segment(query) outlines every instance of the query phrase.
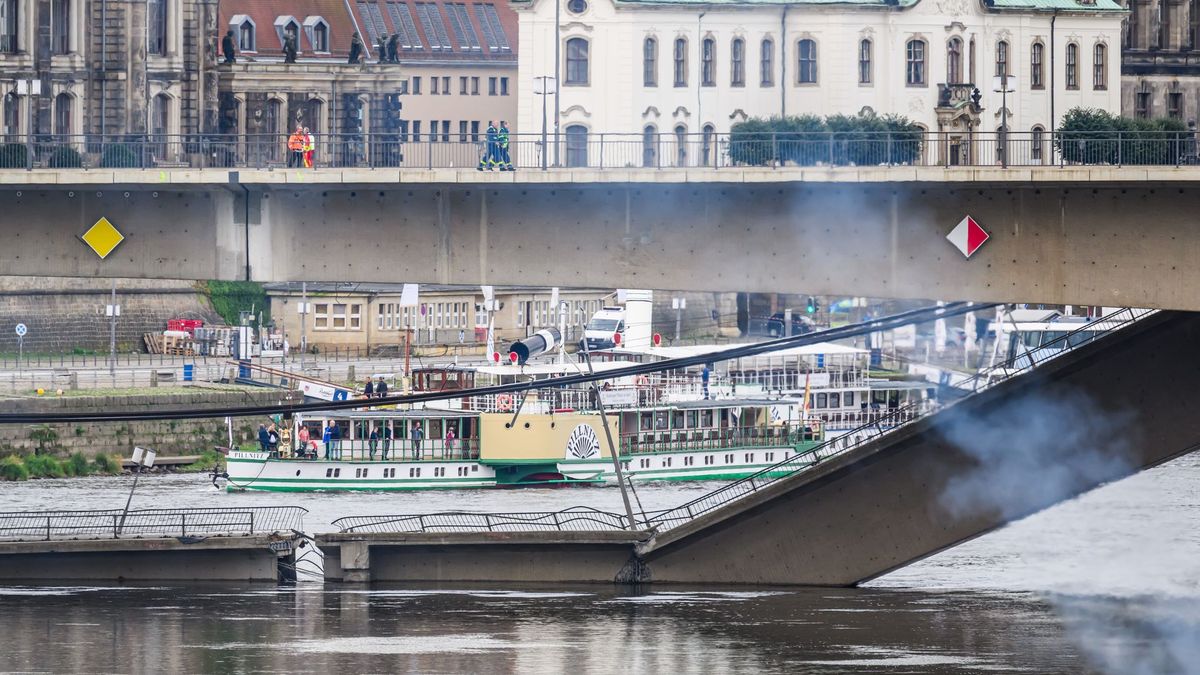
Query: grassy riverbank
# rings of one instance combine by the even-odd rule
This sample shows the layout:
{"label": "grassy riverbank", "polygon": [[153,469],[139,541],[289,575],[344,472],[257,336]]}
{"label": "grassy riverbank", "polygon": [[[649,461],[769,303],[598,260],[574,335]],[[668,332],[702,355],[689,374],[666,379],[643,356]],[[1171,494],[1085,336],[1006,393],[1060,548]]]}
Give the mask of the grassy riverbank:
{"label": "grassy riverbank", "polygon": [[[120,460],[103,453],[98,453],[90,459],[81,452],[77,452],[65,457],[46,454],[23,455],[11,454],[0,459],[0,481],[20,481],[29,479],[79,477],[94,475],[112,475],[121,473],[123,469]],[[210,450],[201,452],[196,461],[186,465],[171,467],[163,471],[175,473],[203,472],[223,463],[223,457],[215,451]]]}

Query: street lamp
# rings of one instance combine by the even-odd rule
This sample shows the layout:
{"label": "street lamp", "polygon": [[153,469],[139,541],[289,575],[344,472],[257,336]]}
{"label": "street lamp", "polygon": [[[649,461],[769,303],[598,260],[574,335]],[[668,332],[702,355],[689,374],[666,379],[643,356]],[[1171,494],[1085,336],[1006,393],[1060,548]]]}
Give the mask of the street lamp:
{"label": "street lamp", "polygon": [[557,78],[550,76],[539,76],[534,78],[535,82],[534,89],[534,93],[540,95],[542,99],[541,163],[541,166],[544,171],[547,167],[547,111],[546,107],[547,103],[546,98],[548,94],[557,94]]}
{"label": "street lamp", "polygon": [[993,92],[1002,94],[1001,129],[999,136],[1001,151],[1002,168],[1007,168],[1008,164],[1007,157],[1007,140],[1008,126],[1007,93],[1016,91],[1017,82],[1015,77],[1009,75],[1005,69],[1002,74],[994,77]]}

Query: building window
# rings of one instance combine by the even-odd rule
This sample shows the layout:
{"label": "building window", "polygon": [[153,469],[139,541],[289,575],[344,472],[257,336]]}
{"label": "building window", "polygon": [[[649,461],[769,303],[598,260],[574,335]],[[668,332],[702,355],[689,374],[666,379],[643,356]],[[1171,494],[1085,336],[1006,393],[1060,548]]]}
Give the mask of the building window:
{"label": "building window", "polygon": [[313,24],[311,39],[312,47],[315,52],[325,53],[329,53],[329,26],[323,21]]}
{"label": "building window", "polygon": [[509,86],[508,88],[509,81],[509,77],[500,77],[500,95],[505,96],[509,95]]}
{"label": "building window", "polygon": [[1039,126],[1034,126],[1031,131],[1031,159],[1036,162],[1041,162],[1043,155],[1044,129]]}
{"label": "building window", "polygon": [[440,95],[439,87],[440,81],[438,77],[434,76],[435,77],[431,77],[431,95]]}
{"label": "building window", "polygon": [[568,11],[574,14],[581,14],[586,11],[588,6],[586,0],[568,0],[567,5]]}
{"label": "building window", "polygon": [[963,64],[963,43],[961,39],[957,37],[953,37],[947,43],[947,84],[959,84],[963,83],[963,72],[962,68]]}
{"label": "building window", "polygon": [[859,84],[870,84],[872,81],[872,41],[868,39],[864,39],[859,41],[858,58],[858,80]]}
{"label": "building window", "polygon": [[1078,79],[1078,46],[1073,43],[1067,45],[1066,50],[1066,88],[1070,90],[1076,90],[1079,88]]}
{"label": "building window", "polygon": [[[53,54],[70,54],[70,6],[71,0],[52,0],[51,5],[51,48]],[[161,3],[162,0],[151,0],[151,7],[157,2]]]}
{"label": "building window", "polygon": [[645,87],[653,87],[657,86],[657,39],[649,37],[644,40],[643,47],[643,83]]}
{"label": "building window", "polygon": [[799,84],[813,84],[817,83],[817,46],[815,41],[811,39],[803,39],[798,42],[798,65],[797,80]]}
{"label": "building window", "polygon": [[[1189,17],[1190,23],[1188,35],[1188,43],[1187,48],[1191,50],[1196,50],[1200,45],[1200,0],[1190,0],[1189,5]],[[1129,5],[1133,4],[1131,0]]]}
{"label": "building window", "polygon": [[21,101],[19,96],[14,93],[10,93],[4,97],[3,123],[4,127],[3,130],[5,139],[11,143],[19,137],[20,129],[20,115]]}
{"label": "building window", "polygon": [[731,86],[736,87],[745,87],[745,41],[741,38],[735,38],[731,44]]}
{"label": "building window", "polygon": [[715,139],[715,127],[711,124],[707,124],[703,126],[702,143],[702,152],[701,161],[703,166],[713,166],[713,143]]}
{"label": "building window", "polygon": [[567,126],[565,130],[566,162],[568,167],[585,167],[588,163],[588,133],[587,128],[581,125],[575,124]]}
{"label": "building window", "polygon": [[146,45],[149,49],[151,55],[160,56],[167,56],[167,0],[148,0],[146,11],[150,12],[150,16],[146,20],[146,29],[150,30],[150,34],[146,39]]}
{"label": "building window", "polygon": [[19,50],[18,37],[18,10],[20,0],[0,0],[0,53],[15,53]]}
{"label": "building window", "polygon": [[1094,46],[1093,90],[1107,90],[1106,71],[1106,45],[1101,43]]}
{"label": "building window", "polygon": [[1170,14],[1168,9],[1166,0],[1160,0],[1156,5],[1157,24],[1159,29],[1156,38],[1156,47],[1163,50],[1169,46],[1170,26]]}
{"label": "building window", "polygon": [[643,167],[657,167],[658,149],[659,142],[656,128],[652,125],[647,125],[643,131]]}
{"label": "building window", "polygon": [[420,95],[422,87],[422,76],[414,76],[410,78],[411,86],[411,93],[414,95]]}
{"label": "building window", "polygon": [[1034,42],[1031,47],[1031,57],[1030,80],[1032,89],[1044,89],[1044,45],[1040,42]]}
{"label": "building window", "polygon": [[488,96],[497,96],[498,87],[497,89],[498,82],[498,77],[489,77]]}
{"label": "building window", "polygon": [[465,121],[459,121],[459,143],[464,143],[468,142],[468,122],[464,120]]}
{"label": "building window", "polygon": [[687,41],[683,38],[677,38],[674,43],[674,51],[673,55],[674,65],[674,87],[686,87],[688,75],[687,60]]}
{"label": "building window", "polygon": [[773,41],[770,39],[765,39],[761,41],[760,52],[760,86],[767,87],[773,86]]}
{"label": "building window", "polygon": [[471,80],[471,84],[470,95],[480,95],[480,78],[477,76],[473,76],[469,79]]}
{"label": "building window", "polygon": [[441,122],[442,134],[442,142],[450,142],[450,120],[444,120]]}
{"label": "building window", "polygon": [[702,42],[702,86],[709,87],[715,86],[715,40],[711,38],[705,38]]}
{"label": "building window", "polygon": [[681,124],[676,126],[674,130],[676,145],[676,166],[687,166],[687,127]]}
{"label": "building window", "polygon": [[1010,74],[1008,66],[1008,43],[1005,41],[999,41],[996,45],[995,75],[998,77]]}
{"label": "building window", "polygon": [[922,40],[914,39],[908,41],[906,45],[906,84],[909,86],[925,86],[925,51],[926,43]]}
{"label": "building window", "polygon": [[465,76],[460,76],[459,80],[460,88],[460,95],[468,95],[468,78]]}
{"label": "building window", "polygon": [[72,133],[72,96],[66,93],[61,93],[55,98],[54,107],[54,133],[61,136],[65,136]]}
{"label": "building window", "polygon": [[1182,105],[1183,94],[1178,92],[1171,92],[1167,94],[1167,117],[1180,120],[1183,116]]}
{"label": "building window", "polygon": [[1128,16],[1125,22],[1124,29],[1125,47],[1132,49],[1137,47],[1138,39],[1138,16],[1139,10],[1136,0],[1128,0],[1127,8],[1128,10]]}
{"label": "building window", "polygon": [[1142,119],[1148,119],[1151,115],[1151,94],[1148,92],[1137,92],[1135,95],[1135,117]]}
{"label": "building window", "polygon": [[314,326],[315,330],[324,330],[329,328],[329,304],[318,303],[313,306]]}
{"label": "building window", "polygon": [[566,74],[565,85],[589,85],[588,43],[586,39],[577,37],[568,39],[566,43]]}

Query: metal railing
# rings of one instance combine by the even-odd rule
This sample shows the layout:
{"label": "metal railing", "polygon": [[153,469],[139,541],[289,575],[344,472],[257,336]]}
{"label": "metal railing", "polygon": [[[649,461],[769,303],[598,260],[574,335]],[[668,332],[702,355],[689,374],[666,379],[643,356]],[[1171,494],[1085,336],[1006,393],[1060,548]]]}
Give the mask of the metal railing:
{"label": "metal railing", "polygon": [[[309,457],[313,453],[313,442],[316,446],[317,458],[324,458],[327,454],[331,459],[346,461],[371,461],[384,459],[386,450],[386,459],[394,461],[425,461],[470,460],[478,459],[480,448],[479,440],[472,438],[449,441],[442,439],[423,439],[417,446],[409,438],[393,438],[387,441],[381,438],[373,442],[368,439],[342,439],[331,441],[328,448],[320,438],[310,438],[310,445],[306,452]],[[302,459],[293,453],[284,458]]]}
{"label": "metal railing", "polygon": [[743,448],[780,448],[820,440],[822,436],[820,421],[814,418],[807,425],[788,428],[767,427],[763,428],[714,429],[646,432],[622,435],[619,442],[622,456],[634,456],[642,454],[667,452],[736,450]]}
{"label": "metal railing", "polygon": [[[1134,165],[1175,166],[1197,164],[1197,137],[1192,131],[986,132],[852,132],[678,134],[596,133],[560,135],[558,154],[552,150],[547,168],[642,169],[813,166],[1001,166]],[[91,135],[0,135],[0,169],[185,168],[306,168],[306,158],[287,149],[288,134]],[[313,168],[478,168],[491,153],[483,136],[457,133],[378,133],[370,134],[317,134],[312,155]],[[544,161],[541,134],[512,134],[502,163],[518,169],[540,169]]]}
{"label": "metal railing", "polygon": [[[754,493],[782,479],[792,477],[814,465],[842,454],[923,418],[925,401],[890,411],[851,431],[800,452],[784,460],[675,508],[644,514],[638,529],[663,531],[676,527]],[[980,371],[958,387],[977,393],[1012,377],[1032,370],[1072,350],[1130,325],[1152,314],[1156,310],[1122,309],[1095,321],[1080,325],[1052,341],[1029,349],[1003,362]],[[585,528],[559,526],[554,513],[478,514],[455,512],[448,514],[405,515],[362,520],[377,532],[420,531],[474,531],[487,528],[488,522],[504,523],[507,529],[517,531],[528,529],[578,529],[627,530],[628,523],[620,515],[605,513],[606,518],[582,519],[593,524]],[[401,526],[412,529],[387,529]]]}
{"label": "metal railing", "polygon": [[0,512],[0,541],[15,541],[155,537],[227,536],[235,535],[264,534],[303,530],[303,517],[308,511],[301,507],[249,507],[233,508],[142,509],[124,512],[120,509],[87,511]]}
{"label": "metal railing", "polygon": [[563,531],[626,530],[626,521],[624,516],[587,507],[578,506],[554,512],[526,512],[495,514],[483,513],[449,512],[415,515],[347,516],[331,522],[343,532],[360,532],[393,533],[397,532],[534,531],[548,530]]}

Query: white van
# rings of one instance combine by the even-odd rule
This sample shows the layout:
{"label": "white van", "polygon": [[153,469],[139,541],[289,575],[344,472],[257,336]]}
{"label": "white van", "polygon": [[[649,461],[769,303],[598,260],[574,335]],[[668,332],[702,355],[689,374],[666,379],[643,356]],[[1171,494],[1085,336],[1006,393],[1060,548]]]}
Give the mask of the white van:
{"label": "white van", "polygon": [[614,334],[620,333],[624,339],[626,311],[624,307],[616,306],[606,306],[596,312],[585,326],[584,331],[584,337],[579,344],[580,350],[584,349],[584,343],[586,339],[586,349],[590,351],[615,348]]}

